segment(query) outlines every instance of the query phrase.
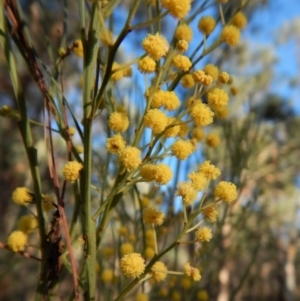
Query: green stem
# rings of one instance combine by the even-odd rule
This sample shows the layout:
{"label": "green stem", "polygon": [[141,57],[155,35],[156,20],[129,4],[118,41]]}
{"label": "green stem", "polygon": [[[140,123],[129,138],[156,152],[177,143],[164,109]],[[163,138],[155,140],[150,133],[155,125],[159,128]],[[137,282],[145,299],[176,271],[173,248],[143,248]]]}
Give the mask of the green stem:
{"label": "green stem", "polygon": [[84,126],[84,138],[83,136],[84,154],[83,171],[81,175],[81,193],[83,205],[82,206],[83,213],[82,215],[83,219],[82,223],[83,227],[83,236],[85,240],[85,267],[86,291],[84,297],[85,301],[95,300],[96,282],[95,268],[96,266],[96,246],[95,223],[92,219],[91,214],[91,199],[90,188],[92,169],[92,119],[89,118],[93,104],[93,87],[98,48],[98,39],[100,31],[100,25],[95,4],[93,4],[91,15],[91,21],[87,38],[83,27],[81,32],[84,49],[84,72],[83,76],[84,80],[83,99],[83,104],[84,118],[83,122]]}
{"label": "green stem", "polygon": [[85,263],[87,284],[86,289],[85,300],[95,300],[95,277],[96,255],[95,225],[91,217],[91,206],[90,187],[92,168],[91,170],[92,158],[91,146],[92,142],[92,125],[91,121],[86,118],[84,122],[84,167],[81,180],[82,182],[82,187],[83,213],[83,233],[86,244],[86,249],[85,247],[86,254],[85,259],[86,259]]}

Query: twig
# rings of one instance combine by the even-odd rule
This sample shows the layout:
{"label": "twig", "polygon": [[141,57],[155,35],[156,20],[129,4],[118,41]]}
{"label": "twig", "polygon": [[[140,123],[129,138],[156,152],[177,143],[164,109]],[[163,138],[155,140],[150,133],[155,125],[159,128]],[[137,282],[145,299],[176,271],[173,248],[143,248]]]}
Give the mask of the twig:
{"label": "twig", "polygon": [[11,250],[10,249],[6,244],[0,241],[0,248],[6,249],[12,252],[20,255],[26,258],[30,258],[38,261],[41,261],[41,259],[35,256],[30,254],[30,253],[23,251],[15,252]]}

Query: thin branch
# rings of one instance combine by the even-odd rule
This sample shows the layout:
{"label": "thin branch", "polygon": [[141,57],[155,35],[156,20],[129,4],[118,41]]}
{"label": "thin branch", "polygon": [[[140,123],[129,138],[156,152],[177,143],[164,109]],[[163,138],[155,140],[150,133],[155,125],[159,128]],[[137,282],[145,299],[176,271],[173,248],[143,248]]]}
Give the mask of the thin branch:
{"label": "thin branch", "polygon": [[35,256],[30,254],[30,253],[23,251],[15,252],[11,250],[10,249],[6,244],[0,241],[0,248],[6,249],[12,252],[13,253],[15,253],[20,255],[26,258],[28,258],[33,259],[37,261],[41,261],[41,259]]}

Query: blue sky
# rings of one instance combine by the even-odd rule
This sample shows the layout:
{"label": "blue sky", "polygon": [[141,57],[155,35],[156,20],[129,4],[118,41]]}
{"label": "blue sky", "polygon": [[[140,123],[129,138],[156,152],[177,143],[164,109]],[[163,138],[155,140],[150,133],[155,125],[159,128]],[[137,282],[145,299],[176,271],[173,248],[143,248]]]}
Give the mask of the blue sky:
{"label": "blue sky", "polygon": [[[289,85],[291,79],[299,77],[300,63],[300,55],[299,51],[300,39],[300,27],[297,34],[292,29],[289,33],[287,29],[296,19],[300,20],[300,0],[294,0],[286,1],[284,0],[269,0],[269,5],[265,7],[261,6],[255,13],[251,22],[251,27],[246,31],[245,35],[254,42],[265,45],[274,51],[278,59],[274,67],[275,73],[276,73],[271,86],[271,91],[282,96],[292,101],[295,109],[300,114],[300,107],[297,100],[299,93],[299,88],[294,88]],[[278,43],[279,40],[285,40],[284,43]],[[289,34],[293,35],[289,39]],[[251,31],[256,28],[255,32]]]}

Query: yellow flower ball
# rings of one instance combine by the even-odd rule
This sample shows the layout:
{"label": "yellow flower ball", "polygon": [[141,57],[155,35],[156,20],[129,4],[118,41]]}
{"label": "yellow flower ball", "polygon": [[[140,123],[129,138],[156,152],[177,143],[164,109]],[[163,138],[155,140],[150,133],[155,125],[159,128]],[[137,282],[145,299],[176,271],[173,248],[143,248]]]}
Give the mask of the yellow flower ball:
{"label": "yellow flower ball", "polygon": [[178,140],[172,145],[171,150],[173,154],[174,155],[180,160],[185,160],[195,151],[194,146],[191,142],[190,140],[180,140],[182,139]]}
{"label": "yellow flower ball", "polygon": [[113,112],[110,116],[108,120],[108,124],[109,128],[116,132],[124,132],[128,129],[129,125],[129,120],[127,116],[122,112]]}
{"label": "yellow flower ball", "polygon": [[146,247],[144,253],[145,258],[150,260],[151,259],[153,258],[155,254],[155,249],[154,251],[153,247]]}
{"label": "yellow flower ball", "polygon": [[164,130],[167,125],[168,121],[168,118],[165,113],[157,109],[150,109],[146,114],[144,117],[144,120],[145,126],[152,129],[154,135],[155,134],[156,135],[160,133]]}
{"label": "yellow flower ball", "polygon": [[200,301],[207,301],[209,300],[209,296],[206,290],[203,289],[197,292],[197,300]]}
{"label": "yellow flower ball", "polygon": [[176,18],[181,19],[185,17],[189,12],[191,8],[191,1],[193,0],[161,0],[161,3],[162,7],[166,8],[171,15]]}
{"label": "yellow flower ball", "polygon": [[78,154],[82,154],[84,150],[83,146],[82,145],[79,145],[75,146],[75,148]]}
{"label": "yellow flower ball", "polygon": [[124,255],[120,261],[120,266],[122,271],[125,276],[133,278],[136,278],[143,274],[143,273],[145,269],[145,261],[139,253],[132,253]]}
{"label": "yellow flower ball", "polygon": [[210,161],[205,161],[204,163],[200,165],[199,170],[202,173],[210,180],[214,180],[221,175],[221,171],[212,164],[211,165]]}
{"label": "yellow flower ball", "polygon": [[179,98],[178,97],[174,91],[169,91],[157,90],[153,95],[151,103],[151,108],[157,109],[158,108],[162,107],[170,111],[172,111],[178,108],[180,104]]}
{"label": "yellow flower ball", "polygon": [[197,126],[204,127],[209,125],[213,122],[213,118],[214,114],[211,110],[206,104],[200,103],[196,103],[191,109],[191,110],[190,114],[194,121]]}
{"label": "yellow flower ball", "polygon": [[191,287],[192,286],[192,282],[190,278],[186,276],[184,276],[183,278],[182,276],[181,283],[181,287],[185,290],[189,290]]}
{"label": "yellow flower ball", "polygon": [[214,81],[216,81],[217,80],[219,75],[219,71],[218,67],[212,64],[207,64],[204,68],[203,70],[206,74],[211,76]]}
{"label": "yellow flower ball", "polygon": [[197,140],[197,142],[201,142],[204,138],[205,137],[205,133],[201,127],[197,127],[193,129],[191,133],[191,136],[192,138]]}
{"label": "yellow flower ball", "polygon": [[107,151],[114,154],[120,154],[118,153],[126,147],[126,143],[123,138],[120,134],[117,134],[112,137],[107,139],[106,146]]}
{"label": "yellow flower ball", "polygon": [[191,27],[189,25],[185,24],[180,24],[176,29],[175,34],[175,38],[178,40],[184,40],[188,42],[190,42],[192,40],[193,36],[193,31]]}
{"label": "yellow flower ball", "polygon": [[209,242],[212,238],[213,237],[211,228],[207,227],[201,227],[203,228],[199,228],[195,233],[197,243],[198,242]]}
{"label": "yellow flower ball", "polygon": [[72,138],[72,135],[73,137],[76,132],[76,128],[74,127],[69,127],[68,126],[67,131],[70,137],[71,136]]}
{"label": "yellow flower ball", "polygon": [[147,229],[145,233],[145,236],[147,240],[149,240],[153,241],[154,237],[153,230],[151,229]]}
{"label": "yellow flower ball", "polygon": [[187,51],[189,46],[188,42],[185,40],[179,40],[176,44],[176,48],[179,52],[183,52],[182,53]]}
{"label": "yellow flower ball", "polygon": [[201,278],[200,271],[196,268],[192,267],[188,261],[187,264],[186,262],[183,269],[185,274],[186,275],[190,277],[195,281],[199,281]]}
{"label": "yellow flower ball", "polygon": [[193,188],[197,190],[197,191],[201,191],[202,190],[206,187],[207,183],[207,179],[205,175],[203,173],[199,172],[193,172],[188,175],[188,178],[191,180]]}
{"label": "yellow flower ball", "polygon": [[38,228],[38,223],[37,218],[31,215],[23,215],[18,221],[17,226],[19,230],[25,233],[29,233],[34,231],[34,230]]}
{"label": "yellow flower ball", "polygon": [[230,78],[229,74],[228,73],[223,71],[224,72],[220,72],[218,78],[218,82],[222,84],[227,84],[229,82]]}
{"label": "yellow flower ball", "polygon": [[141,152],[138,148],[129,146],[126,147],[120,151],[119,156],[120,160],[124,166],[128,171],[131,171],[137,168],[142,162],[141,157],[140,159]]}
{"label": "yellow flower ball", "polygon": [[111,283],[113,281],[114,277],[114,271],[111,269],[104,269],[101,274],[101,280],[105,283]]}
{"label": "yellow flower ball", "polygon": [[128,228],[125,226],[121,226],[118,230],[119,235],[122,236],[126,236],[128,233]]}
{"label": "yellow flower ball", "polygon": [[24,232],[20,231],[14,231],[8,236],[7,241],[7,245],[11,251],[16,252],[24,251],[27,243],[28,238],[26,234]]}
{"label": "yellow flower ball", "polygon": [[207,135],[206,139],[206,143],[209,147],[214,148],[216,148],[220,143],[220,139],[219,135],[218,135],[214,133],[211,133]]}
{"label": "yellow flower ball", "polygon": [[207,35],[211,34],[214,29],[215,29],[216,23],[215,19],[213,17],[209,16],[204,16],[206,17],[201,18],[198,24],[198,28],[203,34]]}
{"label": "yellow flower ball", "polygon": [[214,207],[212,206],[211,206],[204,208],[202,211],[202,212],[205,218],[209,220],[209,221],[213,223],[217,221],[218,213],[217,209]]}
{"label": "yellow flower ball", "polygon": [[165,214],[161,211],[159,210],[154,206],[151,205],[149,206],[143,210],[143,219],[145,224],[151,224],[155,226],[158,226],[162,224],[164,220]]}
{"label": "yellow flower ball", "polygon": [[181,69],[179,70],[187,71],[191,68],[192,64],[190,60],[187,56],[181,55],[175,55],[172,60],[173,63],[176,68]]}
{"label": "yellow flower ball", "polygon": [[210,90],[207,95],[208,103],[211,108],[218,111],[227,106],[228,100],[229,98],[227,93],[223,90],[219,88],[215,88],[211,90]]}
{"label": "yellow flower ball", "polygon": [[73,183],[79,178],[80,172],[83,168],[82,164],[76,161],[68,161],[70,162],[66,163],[63,169],[63,174],[66,181],[71,181],[69,182]]}
{"label": "yellow flower ball", "polygon": [[212,76],[207,74],[202,70],[197,70],[193,72],[193,79],[197,82],[202,84],[206,86],[208,86],[212,84],[213,80]]}
{"label": "yellow flower ball", "polygon": [[154,34],[148,34],[148,36],[142,41],[142,45],[143,49],[147,52],[150,57],[156,61],[160,59],[161,57],[165,56],[168,51],[169,47],[167,40],[161,35],[158,33]]}
{"label": "yellow flower ball", "polygon": [[120,254],[124,256],[125,255],[133,252],[134,250],[133,245],[130,243],[122,243],[120,246]]}
{"label": "yellow flower ball", "polygon": [[162,164],[155,165],[153,171],[153,177],[154,181],[158,184],[164,185],[168,183],[172,178],[173,174],[172,171],[168,165],[161,163]]}
{"label": "yellow flower ball", "polygon": [[140,170],[140,175],[143,179],[147,181],[151,181],[154,180],[154,169],[155,165],[153,164],[145,164]]}
{"label": "yellow flower ball", "polygon": [[217,110],[216,113],[217,118],[222,119],[226,119],[228,116],[229,112],[228,107],[224,107],[224,108]]}
{"label": "yellow flower ball", "polygon": [[147,56],[148,57],[145,57],[138,62],[138,70],[142,73],[151,73],[155,71],[156,66],[156,62],[152,58]]}
{"label": "yellow flower ball", "polygon": [[223,29],[220,36],[221,40],[230,46],[235,46],[239,43],[240,37],[240,30],[236,27],[233,25],[226,25]]}
{"label": "yellow flower ball", "polygon": [[152,275],[152,277],[151,279],[155,282],[159,282],[165,279],[167,275],[167,268],[163,262],[159,261],[158,261],[152,266],[150,274]]}
{"label": "yellow flower ball", "polygon": [[232,19],[230,23],[238,28],[242,30],[243,29],[244,29],[247,24],[247,16],[246,18],[245,14],[240,11],[240,12],[237,13]]}
{"label": "yellow flower ball", "polygon": [[194,87],[195,85],[195,81],[192,75],[191,74],[187,74],[183,76],[180,82],[183,87],[188,89]]}
{"label": "yellow flower ball", "polygon": [[24,187],[19,187],[15,189],[12,194],[12,199],[16,204],[20,205],[24,205],[26,206],[33,202],[34,202],[34,194],[28,188]]}
{"label": "yellow flower ball", "polygon": [[235,200],[236,200],[237,196],[237,190],[236,185],[230,182],[222,181],[218,183],[214,191],[214,196],[223,200],[228,204],[229,204]]}
{"label": "yellow flower ball", "polygon": [[194,201],[197,197],[197,192],[194,188],[191,182],[182,182],[178,184],[178,188],[176,192],[176,195],[181,197],[184,205],[187,206],[193,203]]}

